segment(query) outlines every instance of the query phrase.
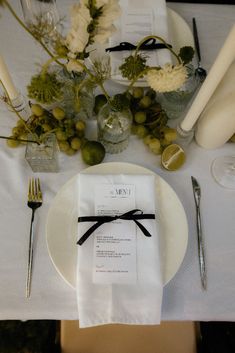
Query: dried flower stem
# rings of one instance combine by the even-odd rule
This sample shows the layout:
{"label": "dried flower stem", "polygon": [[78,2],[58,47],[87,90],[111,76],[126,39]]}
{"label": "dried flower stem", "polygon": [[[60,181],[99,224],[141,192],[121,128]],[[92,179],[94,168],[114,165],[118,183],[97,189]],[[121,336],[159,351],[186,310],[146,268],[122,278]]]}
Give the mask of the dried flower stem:
{"label": "dried flower stem", "polygon": [[41,144],[37,141],[25,139],[20,139],[12,137],[0,136],[1,139],[14,140],[14,141],[25,142],[35,143],[39,145]]}

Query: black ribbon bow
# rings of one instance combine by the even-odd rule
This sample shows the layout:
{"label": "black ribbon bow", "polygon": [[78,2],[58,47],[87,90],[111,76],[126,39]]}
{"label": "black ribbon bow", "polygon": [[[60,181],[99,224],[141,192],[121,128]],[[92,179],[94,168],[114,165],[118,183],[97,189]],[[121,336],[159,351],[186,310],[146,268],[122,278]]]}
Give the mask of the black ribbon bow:
{"label": "black ribbon bow", "polygon": [[[156,43],[156,39],[154,38],[150,38],[141,44],[141,45],[139,49],[142,50],[151,50],[160,49],[171,48],[173,47],[169,44],[160,43]],[[128,50],[133,50],[137,48],[138,47],[128,42],[121,42],[118,46],[107,48],[104,50],[107,52],[121,51]]]}
{"label": "black ribbon bow", "polygon": [[127,220],[133,220],[136,224],[147,237],[151,237],[151,235],[148,231],[138,220],[145,219],[155,219],[155,214],[143,214],[143,211],[142,211],[138,209],[134,209],[134,210],[129,211],[121,215],[109,216],[92,216],[78,217],[78,222],[97,222],[88,229],[77,242],[78,245],[82,245],[93,232],[99,227],[103,224],[106,223],[111,222],[118,219]]}

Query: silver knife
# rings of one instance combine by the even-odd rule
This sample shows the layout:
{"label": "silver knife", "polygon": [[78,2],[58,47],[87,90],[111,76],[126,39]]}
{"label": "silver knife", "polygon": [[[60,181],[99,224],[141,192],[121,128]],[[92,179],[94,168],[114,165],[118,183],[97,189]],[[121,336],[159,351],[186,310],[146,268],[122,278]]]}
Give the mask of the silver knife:
{"label": "silver knife", "polygon": [[201,223],[200,208],[201,190],[199,185],[196,179],[192,176],[191,177],[192,183],[194,196],[196,207],[197,228],[198,246],[198,254],[199,258],[200,272],[202,288],[206,291],[206,288],[207,282],[206,277],[205,254],[203,240]]}

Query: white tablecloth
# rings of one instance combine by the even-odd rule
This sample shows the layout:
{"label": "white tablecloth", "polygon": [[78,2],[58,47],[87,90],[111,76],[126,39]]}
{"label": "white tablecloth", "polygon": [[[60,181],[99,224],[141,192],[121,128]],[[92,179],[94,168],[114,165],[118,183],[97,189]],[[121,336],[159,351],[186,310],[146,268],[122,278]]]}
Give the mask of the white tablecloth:
{"label": "white tablecloth", "polygon": [[[174,189],[185,207],[189,225],[189,239],[188,248],[183,263],[175,276],[164,288],[162,314],[162,320],[220,320],[235,321],[235,192],[226,190],[215,183],[210,173],[211,162],[216,156],[234,153],[234,144],[228,144],[217,150],[205,150],[192,143],[188,151],[187,163],[178,172],[168,172],[161,169],[158,157],[148,152],[145,146],[133,136],[130,145],[124,152],[114,155],[106,155],[105,162],[114,161],[122,161],[138,164],[148,168],[162,176]],[[0,319],[78,319],[76,293],[58,274],[49,257],[46,244],[45,229],[47,214],[53,198],[65,182],[86,167],[79,154],[72,157],[59,154],[60,174],[40,174],[44,194],[44,202],[36,218],[36,234],[31,299],[25,299],[25,283],[29,225],[31,213],[26,205],[27,185],[32,173],[24,159],[24,148],[10,149],[6,147],[5,141],[0,140],[0,310]],[[25,88],[36,68],[35,64],[42,63],[45,56],[42,51],[33,41],[16,23],[7,10],[0,9],[0,51],[7,62],[15,83],[25,93]],[[235,6],[169,3],[167,4],[185,18],[191,26],[191,17],[196,17],[199,30],[203,65],[209,70],[235,19]],[[191,174],[198,179],[202,188],[202,209],[208,277],[208,288],[205,293],[201,289],[199,271],[195,217],[195,208],[191,184]],[[0,134],[10,134],[10,127],[14,125],[16,117],[0,105]],[[58,0],[58,4],[63,14],[71,1]],[[121,86],[109,83],[110,91],[121,91]],[[19,2],[11,0],[11,3],[20,11]]]}

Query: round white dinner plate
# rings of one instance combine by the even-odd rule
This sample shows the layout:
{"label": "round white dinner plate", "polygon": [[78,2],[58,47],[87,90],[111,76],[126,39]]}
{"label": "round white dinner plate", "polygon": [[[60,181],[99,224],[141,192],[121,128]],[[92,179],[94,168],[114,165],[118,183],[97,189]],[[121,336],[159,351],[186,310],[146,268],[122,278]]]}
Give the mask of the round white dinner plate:
{"label": "round white dinner plate", "polygon": [[[176,52],[177,54],[182,46],[190,46],[195,47],[192,31],[187,23],[178,13],[173,10],[169,8],[167,8],[168,21],[169,37],[170,38],[171,38],[170,42]],[[113,81],[123,85],[129,85],[129,81],[125,79],[121,80],[115,79],[115,77],[111,77]],[[137,85],[140,87],[148,87],[147,82],[143,80],[139,80]]]}
{"label": "round white dinner plate", "polygon": [[[182,262],[186,251],[188,239],[188,227],[186,215],[183,207],[178,197],[170,185],[159,176],[150,170],[137,165],[126,163],[113,162],[109,163],[104,163],[90,167],[82,171],[82,173],[97,174],[152,174],[156,176],[156,196],[159,209],[157,210],[158,220],[158,227],[160,239],[161,258],[164,284],[168,283],[176,273]],[[73,176],[59,191],[53,201],[49,210],[46,227],[46,233],[48,252],[55,267],[64,280],[74,288],[76,288],[76,282],[77,240],[77,227],[78,209],[77,205],[78,201],[77,194],[77,176]]]}

